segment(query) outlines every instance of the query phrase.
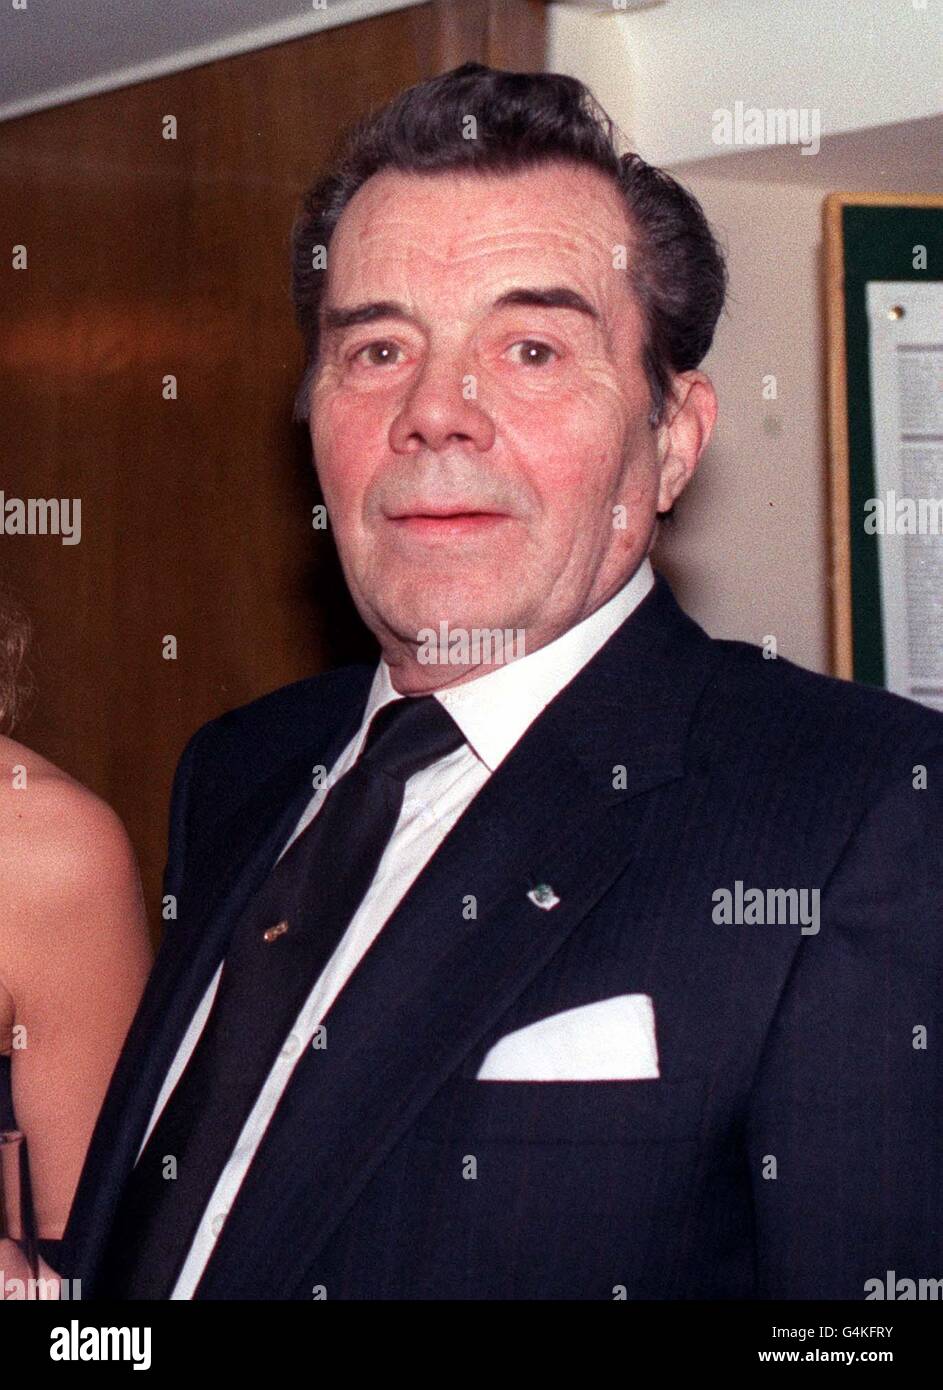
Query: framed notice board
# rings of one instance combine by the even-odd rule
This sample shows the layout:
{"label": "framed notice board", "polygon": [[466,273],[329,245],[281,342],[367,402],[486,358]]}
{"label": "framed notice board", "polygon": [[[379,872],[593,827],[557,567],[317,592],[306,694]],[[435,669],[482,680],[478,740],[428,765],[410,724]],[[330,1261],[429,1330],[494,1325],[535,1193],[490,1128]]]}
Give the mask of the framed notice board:
{"label": "framed notice board", "polygon": [[825,199],[832,628],[832,667],[835,675],[881,685],[943,710],[943,266],[943,196],[834,193]]}

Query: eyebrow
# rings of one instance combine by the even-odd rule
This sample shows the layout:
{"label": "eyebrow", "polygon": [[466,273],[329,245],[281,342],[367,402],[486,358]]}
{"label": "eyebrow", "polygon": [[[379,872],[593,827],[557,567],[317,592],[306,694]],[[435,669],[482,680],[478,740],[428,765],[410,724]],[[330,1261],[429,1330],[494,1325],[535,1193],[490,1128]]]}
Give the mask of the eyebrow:
{"label": "eyebrow", "polygon": [[513,288],[498,298],[493,307],[524,306],[572,309],[596,320],[600,319],[598,312],[583,295],[565,286],[553,286],[545,288]]}
{"label": "eyebrow", "polygon": [[[565,286],[550,286],[541,288],[515,287],[505,292],[491,306],[496,309],[519,306],[571,309],[598,321],[599,313],[582,294]],[[381,319],[395,319],[411,321],[412,317],[404,305],[395,301],[373,301],[346,308],[327,305],[322,312],[322,328],[329,332],[338,332]]]}

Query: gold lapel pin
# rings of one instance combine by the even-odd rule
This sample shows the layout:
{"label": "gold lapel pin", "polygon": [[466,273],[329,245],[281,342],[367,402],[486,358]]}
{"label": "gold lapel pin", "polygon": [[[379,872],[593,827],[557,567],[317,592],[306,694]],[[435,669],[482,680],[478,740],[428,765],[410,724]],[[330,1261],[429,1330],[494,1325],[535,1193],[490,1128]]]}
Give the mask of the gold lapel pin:
{"label": "gold lapel pin", "polygon": [[263,934],[263,940],[268,943],[273,941],[288,931],[289,927],[287,920],[281,920],[278,924],[267,929]]}

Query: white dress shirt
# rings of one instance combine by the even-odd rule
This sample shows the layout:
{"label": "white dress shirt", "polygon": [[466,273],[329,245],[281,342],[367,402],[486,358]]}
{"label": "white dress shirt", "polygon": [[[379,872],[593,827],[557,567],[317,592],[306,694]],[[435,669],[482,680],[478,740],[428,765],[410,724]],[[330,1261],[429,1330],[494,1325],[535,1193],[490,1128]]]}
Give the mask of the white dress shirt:
{"label": "white dress shirt", "polygon": [[[170,1298],[191,1299],[231,1207],[303,1048],[308,1045],[347,980],[427,862],[483,785],[550,701],[568,684],[639,604],[655,582],[647,557],[629,581],[594,613],[545,646],[460,685],[434,693],[458,725],[468,742],[407,779],[401,813],[367,892],[326,966],[315,982],[250,1113],[206,1207]],[[375,673],[360,726],[307,806],[282,853],[313,819],[332,785],[356,762],[375,712],[400,696],[391,683],[389,668],[382,659]],[[206,1023],[222,969],[220,965],[193,1017],[159,1093],[141,1150],[185,1067]]]}

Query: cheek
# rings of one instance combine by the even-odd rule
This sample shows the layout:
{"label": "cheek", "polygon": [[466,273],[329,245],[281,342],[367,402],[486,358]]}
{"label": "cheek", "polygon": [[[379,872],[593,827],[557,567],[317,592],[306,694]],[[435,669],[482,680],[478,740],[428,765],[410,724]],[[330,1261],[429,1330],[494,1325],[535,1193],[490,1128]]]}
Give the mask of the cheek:
{"label": "cheek", "polygon": [[312,398],[312,448],[320,482],[326,498],[343,507],[349,506],[361,496],[373,472],[377,436],[381,429],[385,440],[385,430],[374,416],[378,413],[360,398],[355,400],[347,393],[316,389]]}
{"label": "cheek", "polygon": [[587,389],[547,396],[537,406],[531,401],[520,408],[511,404],[505,416],[505,434],[520,467],[549,510],[559,510],[562,502],[568,510],[585,512],[597,508],[601,499],[609,496],[617,485],[624,467],[629,420],[624,401],[618,393],[610,390]]}

